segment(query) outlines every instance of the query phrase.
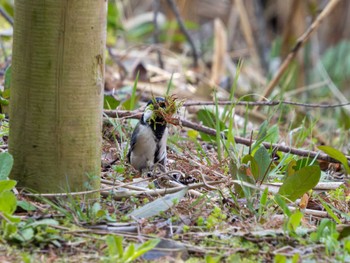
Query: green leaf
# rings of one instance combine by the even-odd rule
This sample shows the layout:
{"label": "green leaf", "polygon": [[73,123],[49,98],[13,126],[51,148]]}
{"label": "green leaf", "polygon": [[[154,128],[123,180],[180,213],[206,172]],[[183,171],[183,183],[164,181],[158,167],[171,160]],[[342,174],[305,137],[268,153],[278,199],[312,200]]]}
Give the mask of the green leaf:
{"label": "green leaf", "polygon": [[141,256],[152,249],[155,248],[160,241],[160,239],[152,239],[145,242],[136,248],[136,250],[130,259],[133,260],[134,260]]}
{"label": "green leaf", "polygon": [[205,263],[218,263],[222,262],[221,256],[214,257],[210,255],[206,255],[205,258]]}
{"label": "green leaf", "polygon": [[31,241],[34,237],[34,229],[32,228],[27,228],[20,230],[18,234],[17,234],[15,238],[19,241],[22,242],[26,242]]}
{"label": "green leaf", "polygon": [[122,246],[123,237],[119,236],[112,235],[108,235],[106,238],[106,244],[107,242],[109,256],[118,256],[120,259],[123,255],[123,244]]}
{"label": "green leaf", "polygon": [[14,16],[14,6],[13,1],[8,1],[9,0],[5,1],[1,1],[1,3],[0,3],[2,7],[7,13],[9,16],[13,18]]}
{"label": "green leaf", "polygon": [[260,199],[260,202],[258,212],[259,217],[261,217],[263,213],[263,209],[265,208],[267,202],[268,192],[268,188],[265,188]]}
{"label": "green leaf", "polygon": [[2,212],[10,214],[10,215],[13,214],[16,209],[17,204],[17,200],[15,195],[10,191],[2,191],[4,192],[0,192],[0,212]]}
{"label": "green leaf", "polygon": [[295,160],[291,160],[288,164],[286,170],[286,177],[288,177],[294,174],[297,169],[296,168],[297,162]]}
{"label": "green leaf", "polygon": [[341,162],[343,165],[348,175],[349,173],[350,175],[350,169],[347,158],[346,158],[344,154],[338,150],[333,148],[329,146],[318,146],[319,149],[324,152],[331,157]]}
{"label": "green leaf", "polygon": [[188,190],[188,188],[186,187],[178,192],[171,194],[166,195],[139,208],[131,212],[129,215],[138,218],[148,218],[152,216],[158,215],[159,213],[167,210],[173,206],[174,206],[175,202],[180,200],[184,197]]}
{"label": "green leaf", "polygon": [[45,226],[49,225],[53,225],[55,226],[59,225],[58,221],[57,221],[53,219],[41,219],[43,220],[38,220],[32,223],[28,223],[30,224],[26,225],[26,227],[31,227],[33,228],[44,225]]}
{"label": "green leaf", "polygon": [[36,209],[36,207],[30,203],[29,202],[20,200],[20,201],[17,202],[17,206],[21,207],[23,210],[30,211],[35,211]]}
{"label": "green leaf", "polygon": [[130,100],[130,106],[129,110],[134,110],[136,101],[136,94],[137,86],[139,77],[139,73],[140,73],[138,70],[135,81],[134,82],[133,88]]}
{"label": "green leaf", "polygon": [[[215,129],[220,129],[220,131],[222,131],[226,129],[225,123],[219,120],[218,126],[217,128],[216,121],[216,117],[214,113],[209,110],[205,109],[202,109],[197,112],[197,116],[198,120],[202,122],[204,126]],[[216,136],[208,135],[204,133],[201,132],[200,134],[202,139],[205,141],[214,142],[216,141]]]}
{"label": "green leaf", "polygon": [[135,27],[129,29],[127,33],[127,36],[128,40],[137,40],[145,37],[153,32],[154,32],[154,25],[150,23],[143,23],[141,24],[140,24]]}
{"label": "green leaf", "polygon": [[[11,222],[6,221],[6,220],[2,220],[1,223],[1,236],[2,238],[11,239],[15,236],[18,230],[18,224]],[[8,217],[9,216],[5,213],[3,213],[3,216],[7,219]]]}
{"label": "green leaf", "polygon": [[[12,65],[8,66],[5,72],[4,79],[5,77],[4,85],[4,89],[6,90],[10,90],[11,84],[11,66]],[[8,97],[3,95],[4,98],[6,99],[10,98]],[[4,95],[5,90],[3,93]],[[9,96],[9,93],[8,94]]]}
{"label": "green leaf", "polygon": [[100,204],[101,203],[95,202],[92,207],[91,209],[93,214],[97,214],[102,208]]}
{"label": "green leaf", "polygon": [[0,180],[4,180],[7,179],[9,175],[13,165],[13,156],[6,152],[4,153],[0,153]]}
{"label": "green leaf", "polygon": [[321,198],[319,198],[320,201],[327,212],[332,219],[333,217],[333,220],[339,224],[343,223],[341,221],[332,210],[325,201]]}
{"label": "green leaf", "polygon": [[131,243],[126,249],[124,252],[123,256],[122,258],[124,262],[131,262],[132,260],[132,258],[135,252],[135,247],[134,243]]}
{"label": "green leaf", "polygon": [[6,99],[1,96],[0,97],[0,104],[4,106],[8,106],[9,104],[9,100]]}
{"label": "green leaf", "polygon": [[4,181],[0,181],[0,192],[2,192],[8,190],[12,190],[14,186],[15,186],[17,182],[13,180],[2,180]]}
{"label": "green leaf", "polygon": [[295,171],[297,171],[304,167],[309,166],[311,166],[313,164],[314,160],[309,158],[303,158],[301,159],[300,159],[296,162],[295,167],[293,167]]}
{"label": "green leaf", "polygon": [[114,110],[115,109],[120,105],[120,101],[118,100],[113,96],[109,95],[105,95],[104,98],[104,109],[108,109],[106,110],[112,109]]}
{"label": "green leaf", "polygon": [[292,214],[289,218],[288,223],[288,230],[291,231],[296,231],[297,227],[301,226],[300,225],[301,219],[303,218],[303,214],[299,211],[296,211],[296,212]]}
{"label": "green leaf", "polygon": [[286,263],[287,261],[287,257],[285,255],[277,254],[274,259],[274,263]]}
{"label": "green leaf", "polygon": [[336,223],[327,218],[323,218],[320,223],[318,227],[317,226],[317,231],[313,233],[311,233],[310,238],[311,241],[315,242],[319,242],[322,237],[329,236],[337,232],[336,229]]}
{"label": "green leaf", "polygon": [[294,201],[305,193],[311,189],[316,186],[319,181],[321,175],[321,171],[319,166],[308,166],[303,168],[296,172],[292,175],[287,177],[280,188],[278,193],[292,201]]}
{"label": "green leaf", "polygon": [[266,119],[261,125],[260,124],[259,131],[257,137],[257,141],[258,141],[265,138],[267,134],[267,127],[268,123]]}
{"label": "green leaf", "polygon": [[107,24],[108,31],[109,30],[122,30],[122,24],[120,20],[119,10],[118,9],[116,1],[108,1]]}
{"label": "green leaf", "polygon": [[348,113],[342,108],[340,108],[340,116],[338,116],[338,124],[339,126],[344,128],[345,130],[349,130],[350,128],[350,117]]}
{"label": "green leaf", "polygon": [[17,216],[11,215],[6,213],[2,215],[6,218],[6,220],[16,224],[20,222],[21,222],[21,218]]}
{"label": "green leaf", "polygon": [[272,126],[268,129],[267,134],[264,140],[265,142],[276,143],[278,141],[279,137],[279,129],[278,125],[274,125]]}
{"label": "green leaf", "polygon": [[[254,160],[255,158],[258,168],[258,174],[257,179],[261,181],[263,178],[265,174],[266,174],[271,162],[271,159],[269,154],[265,147],[261,146],[255,153],[254,156]],[[267,177],[266,175],[265,180]]]}
{"label": "green leaf", "polygon": [[[238,172],[233,172],[233,169],[230,169],[232,179],[241,181],[242,182],[246,182],[254,185],[255,183],[253,176],[252,176],[249,174],[248,174],[250,170],[246,165],[241,165],[237,171]],[[250,188],[243,185],[234,184],[235,193],[240,197],[250,198],[252,194],[252,190]],[[234,166],[231,167],[234,168]]]}
{"label": "green leaf", "polygon": [[297,253],[295,253],[292,258],[292,263],[296,263],[301,262],[300,257],[301,256]]}
{"label": "green leaf", "polygon": [[173,84],[172,82],[173,78],[173,74],[175,73],[172,73],[169,81],[167,87],[166,96],[169,96],[171,90],[174,85]]}
{"label": "green leaf", "polygon": [[342,239],[350,236],[350,226],[343,226],[345,227],[341,230],[340,231],[338,238],[338,240],[341,240]]}
{"label": "green leaf", "polygon": [[287,215],[289,217],[291,216],[291,212],[286,203],[281,197],[278,193],[277,195],[274,196],[274,198],[276,202],[282,209],[285,215]]}
{"label": "green leaf", "polygon": [[261,125],[259,129],[259,130],[256,142],[253,144],[252,149],[253,154],[257,147],[259,147],[262,142],[276,143],[278,141],[279,135],[279,130],[277,125],[274,125],[269,128],[268,127],[268,122],[266,121],[264,121]]}
{"label": "green leaf", "polygon": [[259,167],[258,163],[254,157],[248,154],[242,158],[242,163],[247,164],[250,162],[251,173],[253,174],[255,180],[257,181],[259,178]]}

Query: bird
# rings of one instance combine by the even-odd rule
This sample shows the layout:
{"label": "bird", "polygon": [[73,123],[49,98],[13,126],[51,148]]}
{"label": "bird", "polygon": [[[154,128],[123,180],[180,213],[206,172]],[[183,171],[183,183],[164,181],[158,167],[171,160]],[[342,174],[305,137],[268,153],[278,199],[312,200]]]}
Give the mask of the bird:
{"label": "bird", "polygon": [[155,165],[158,165],[161,171],[165,172],[166,170],[165,166],[167,161],[167,153],[166,149],[167,145],[168,129],[166,120],[153,112],[160,107],[165,109],[166,105],[165,99],[161,97],[156,97],[156,98],[149,100],[140,120],[133,131],[130,142],[130,145],[127,157],[128,162],[137,170],[141,173],[145,171],[152,173]]}

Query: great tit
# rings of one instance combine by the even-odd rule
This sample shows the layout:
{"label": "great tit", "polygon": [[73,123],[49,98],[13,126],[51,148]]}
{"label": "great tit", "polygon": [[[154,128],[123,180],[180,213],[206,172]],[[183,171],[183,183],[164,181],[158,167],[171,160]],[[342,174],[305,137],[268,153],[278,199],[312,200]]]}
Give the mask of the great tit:
{"label": "great tit", "polygon": [[146,171],[151,172],[155,165],[159,164],[159,168],[163,171],[166,171],[165,167],[167,159],[167,154],[166,150],[168,133],[167,122],[161,117],[154,114],[154,110],[160,107],[165,108],[166,104],[164,98],[158,97],[149,101],[139,122],[136,126],[131,136],[130,147],[127,156],[128,161],[133,167],[141,172]]}

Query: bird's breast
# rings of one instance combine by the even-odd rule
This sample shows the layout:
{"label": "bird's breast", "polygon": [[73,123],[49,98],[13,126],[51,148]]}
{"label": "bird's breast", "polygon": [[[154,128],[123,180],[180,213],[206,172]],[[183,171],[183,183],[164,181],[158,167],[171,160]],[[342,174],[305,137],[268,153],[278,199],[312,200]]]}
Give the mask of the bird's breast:
{"label": "bird's breast", "polygon": [[153,165],[154,155],[156,151],[157,147],[157,143],[156,138],[152,130],[149,126],[144,125],[140,125],[139,130],[138,137],[130,156],[130,161],[133,166],[137,169],[141,169],[145,168],[150,165]]}

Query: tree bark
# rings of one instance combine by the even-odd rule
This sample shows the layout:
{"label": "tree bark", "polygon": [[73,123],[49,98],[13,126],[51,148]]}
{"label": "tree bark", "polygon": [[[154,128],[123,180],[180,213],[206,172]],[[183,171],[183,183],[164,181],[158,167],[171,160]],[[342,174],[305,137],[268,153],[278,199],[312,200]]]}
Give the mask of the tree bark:
{"label": "tree bark", "polygon": [[10,177],[18,181],[18,186],[29,188],[41,193],[50,192],[66,192],[90,190],[99,188],[100,181],[101,135],[104,77],[104,56],[106,32],[106,0],[15,0],[15,7],[11,97],[10,101],[10,119],[9,152],[14,156],[14,166]]}

